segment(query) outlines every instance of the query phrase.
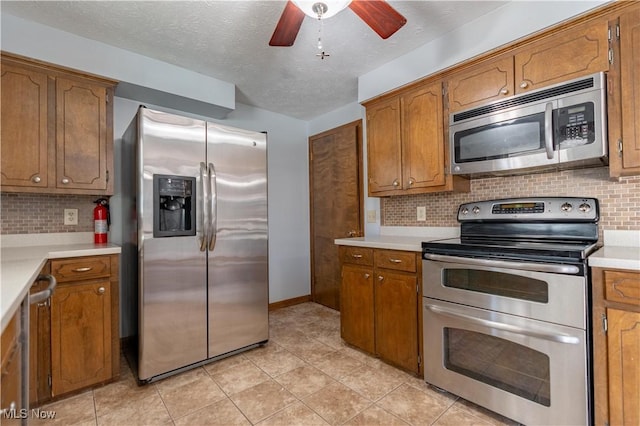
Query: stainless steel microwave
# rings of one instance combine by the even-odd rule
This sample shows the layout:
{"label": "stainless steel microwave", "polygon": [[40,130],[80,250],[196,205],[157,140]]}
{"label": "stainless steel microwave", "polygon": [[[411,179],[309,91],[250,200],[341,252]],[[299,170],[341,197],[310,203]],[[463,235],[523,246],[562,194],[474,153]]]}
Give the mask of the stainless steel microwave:
{"label": "stainless steel microwave", "polygon": [[606,117],[606,77],[603,72],[518,95],[479,107],[450,114],[450,169],[453,174],[464,175],[496,175],[519,174],[541,170],[567,168],[608,164]]}

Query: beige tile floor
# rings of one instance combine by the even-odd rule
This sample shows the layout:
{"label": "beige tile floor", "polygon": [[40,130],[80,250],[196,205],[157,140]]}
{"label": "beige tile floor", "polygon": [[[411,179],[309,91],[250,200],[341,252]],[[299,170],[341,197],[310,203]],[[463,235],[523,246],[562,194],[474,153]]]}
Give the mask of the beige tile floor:
{"label": "beige tile floor", "polygon": [[339,335],[339,313],[318,304],[305,303],[270,312],[270,340],[266,345],[145,386],[138,386],[123,357],[120,381],[41,407],[56,412],[55,420],[30,421],[31,424],[126,425],[439,425],[515,425],[510,420],[449,394],[439,392],[429,387],[419,378],[390,366],[377,359],[345,345]]}

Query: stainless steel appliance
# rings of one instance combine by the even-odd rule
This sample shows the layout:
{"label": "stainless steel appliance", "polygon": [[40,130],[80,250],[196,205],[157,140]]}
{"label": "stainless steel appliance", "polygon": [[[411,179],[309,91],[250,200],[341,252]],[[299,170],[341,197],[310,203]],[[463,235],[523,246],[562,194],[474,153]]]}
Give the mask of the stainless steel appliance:
{"label": "stainless steel appliance", "polygon": [[141,382],[149,382],[191,367],[268,341],[268,264],[266,134],[242,130],[213,123],[156,111],[141,107],[123,138],[123,145],[135,147],[136,160],[127,187],[132,188],[134,213],[127,217],[135,226],[129,230],[134,250],[122,250],[136,259],[138,294],[138,377]]}
{"label": "stainless steel appliance", "polygon": [[604,72],[518,95],[480,107],[450,114],[450,156],[452,174],[477,175],[492,175],[525,173],[537,169],[549,169],[608,164],[606,116],[606,78]]}
{"label": "stainless steel appliance", "polygon": [[592,422],[591,394],[590,325],[589,312],[590,294],[587,256],[597,249],[599,206],[597,198],[525,198],[475,202],[460,205],[457,218],[461,225],[461,238],[423,242],[423,334],[425,361],[425,381],[524,424],[586,425]]}

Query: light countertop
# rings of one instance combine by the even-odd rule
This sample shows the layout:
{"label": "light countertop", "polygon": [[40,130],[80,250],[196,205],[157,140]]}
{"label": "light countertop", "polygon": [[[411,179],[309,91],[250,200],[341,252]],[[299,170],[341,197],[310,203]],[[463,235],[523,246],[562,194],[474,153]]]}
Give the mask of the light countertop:
{"label": "light countertop", "polygon": [[626,231],[604,230],[604,246],[588,257],[588,266],[595,267],[618,269],[635,270],[640,271],[640,231]]}
{"label": "light countertop", "polygon": [[422,242],[440,239],[453,238],[459,236],[459,228],[445,227],[381,227],[380,235],[337,239],[333,242],[337,245],[344,245],[362,247],[422,252]]}
{"label": "light countertop", "polygon": [[48,259],[113,254],[118,254],[122,251],[119,246],[112,244],[103,244],[97,245],[93,243],[93,233],[45,234],[3,235],[0,239],[0,306],[1,326],[3,330],[20,305]]}

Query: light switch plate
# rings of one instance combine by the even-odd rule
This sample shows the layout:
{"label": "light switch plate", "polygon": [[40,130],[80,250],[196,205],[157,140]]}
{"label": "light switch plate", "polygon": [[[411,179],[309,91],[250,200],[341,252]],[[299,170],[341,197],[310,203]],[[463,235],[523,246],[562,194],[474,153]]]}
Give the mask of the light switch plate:
{"label": "light switch plate", "polygon": [[417,221],[426,221],[426,207],[424,206],[418,206],[417,209]]}
{"label": "light switch plate", "polygon": [[375,223],[376,221],[376,210],[368,210],[367,213],[367,222],[370,223]]}
{"label": "light switch plate", "polygon": [[78,209],[64,209],[64,225],[77,225],[78,223]]}

